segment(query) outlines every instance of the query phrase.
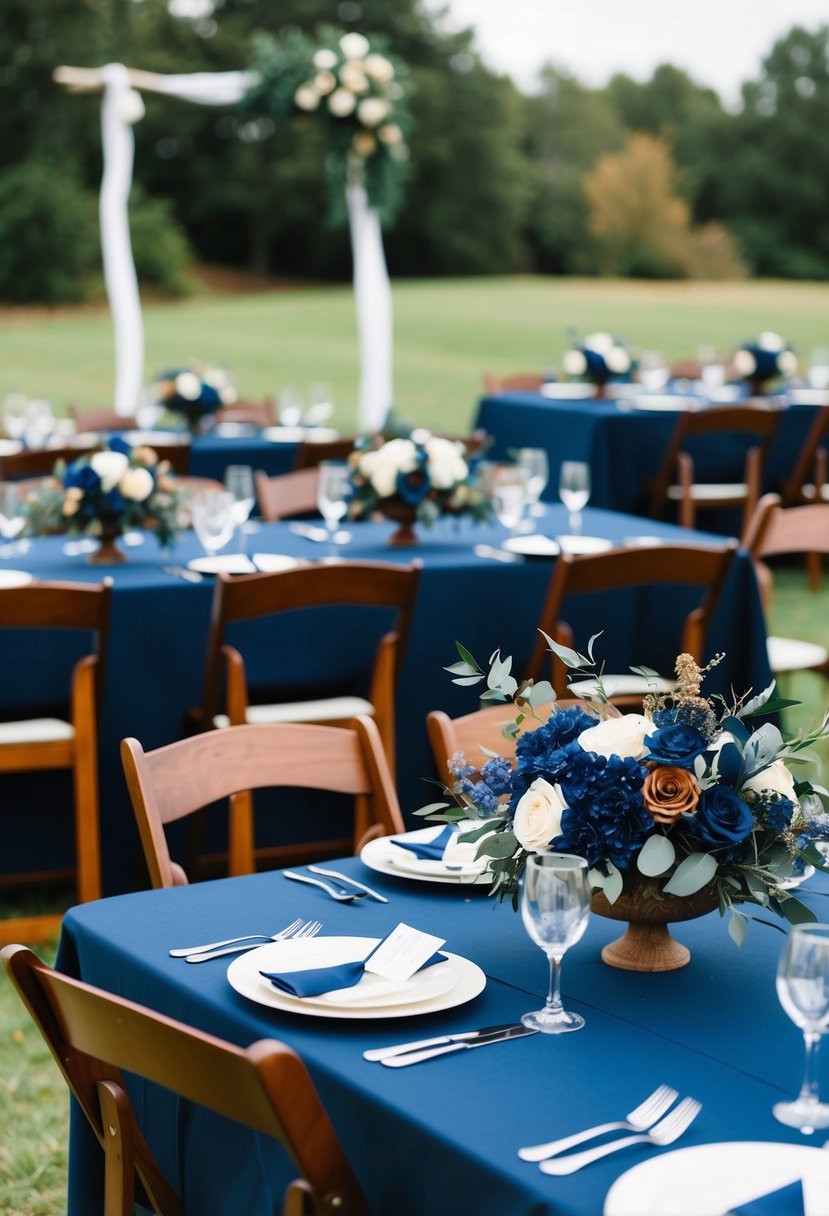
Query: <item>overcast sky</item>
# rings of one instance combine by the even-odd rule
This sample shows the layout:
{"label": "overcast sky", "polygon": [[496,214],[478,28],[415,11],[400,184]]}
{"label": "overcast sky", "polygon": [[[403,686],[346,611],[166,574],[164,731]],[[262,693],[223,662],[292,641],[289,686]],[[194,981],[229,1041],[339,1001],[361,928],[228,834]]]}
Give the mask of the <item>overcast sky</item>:
{"label": "overcast sky", "polygon": [[626,0],[493,0],[427,0],[429,8],[449,7],[449,28],[475,26],[478,50],[493,68],[509,73],[523,89],[532,89],[537,69],[547,60],[566,68],[590,85],[602,85],[614,72],[623,71],[638,79],[647,79],[656,65],[667,61],[686,69],[698,82],[714,87],[731,106],[739,101],[739,83],[756,75],[760,62],[777,38],[796,23],[811,29],[829,22],[829,0]]}

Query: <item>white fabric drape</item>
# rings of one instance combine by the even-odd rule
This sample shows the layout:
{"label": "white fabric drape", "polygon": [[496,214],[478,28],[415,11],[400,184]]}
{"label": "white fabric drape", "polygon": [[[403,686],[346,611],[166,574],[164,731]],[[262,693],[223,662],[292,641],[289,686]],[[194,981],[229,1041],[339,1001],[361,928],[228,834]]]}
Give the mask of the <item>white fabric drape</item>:
{"label": "white fabric drape", "polygon": [[360,381],[358,405],[358,420],[360,429],[369,432],[381,429],[393,400],[392,343],[392,298],[382,239],[382,231],[378,211],[369,205],[365,189],[361,184],[352,183],[345,188],[352,247],[353,273],[360,346]]}

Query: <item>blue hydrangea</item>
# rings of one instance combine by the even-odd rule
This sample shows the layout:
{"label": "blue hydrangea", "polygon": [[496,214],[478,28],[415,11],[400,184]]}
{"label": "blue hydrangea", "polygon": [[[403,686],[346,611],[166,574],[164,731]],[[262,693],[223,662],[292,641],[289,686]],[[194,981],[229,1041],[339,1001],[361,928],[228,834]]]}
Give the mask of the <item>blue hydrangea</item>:
{"label": "blue hydrangea", "polygon": [[795,811],[795,805],[791,800],[783,796],[758,799],[753,805],[752,809],[757,820],[763,827],[776,832],[784,832],[789,826]]}
{"label": "blue hydrangea", "polygon": [[591,867],[608,858],[620,869],[627,869],[647,838],[654,831],[654,821],[645,809],[641,791],[648,771],[634,758],[606,757],[579,749],[580,756],[572,749],[570,770],[561,782],[561,791],[568,808],[562,813],[561,834],[553,843],[557,851],[571,851],[584,856]]}
{"label": "blue hydrangea", "polygon": [[519,773],[528,774],[530,782],[537,775],[543,775],[549,780],[555,780],[547,775],[554,772],[560,761],[554,754],[577,740],[583,731],[596,725],[596,719],[577,707],[572,707],[551,715],[547,722],[536,729],[525,733],[517,740],[516,755]]}
{"label": "blue hydrangea", "polygon": [[511,792],[511,788],[513,772],[508,762],[501,757],[495,757],[487,762],[481,769],[477,781],[470,774],[475,771],[469,767],[468,772],[460,776],[454,787],[456,793],[465,797],[483,818],[500,810],[500,800],[503,795]]}

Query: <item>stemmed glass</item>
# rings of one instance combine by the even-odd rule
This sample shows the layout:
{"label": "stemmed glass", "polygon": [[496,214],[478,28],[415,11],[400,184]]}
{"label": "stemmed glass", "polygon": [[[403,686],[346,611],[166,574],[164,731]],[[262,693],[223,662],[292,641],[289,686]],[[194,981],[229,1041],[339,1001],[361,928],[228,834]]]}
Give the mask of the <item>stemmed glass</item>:
{"label": "stemmed glass", "polygon": [[669,379],[669,369],[661,352],[654,350],[643,350],[639,360],[639,379],[644,389],[649,392],[658,393],[664,389]]}
{"label": "stemmed glass", "polygon": [[26,413],[28,402],[24,395],[19,393],[10,393],[5,397],[3,409],[3,425],[8,436],[12,439],[19,440],[23,438],[26,429],[27,421]]}
{"label": "stemmed glass", "polygon": [[572,533],[580,533],[582,526],[582,512],[590,498],[591,488],[590,467],[586,462],[565,461],[561,463],[559,478],[559,497],[569,513],[569,525]]}
{"label": "stemmed glass", "polygon": [[328,558],[334,555],[334,539],[338,524],[347,513],[347,499],[349,487],[348,466],[341,462],[321,462],[319,466],[319,480],[317,494],[317,503],[320,513],[323,517],[328,535]]}
{"label": "stemmed glass", "polygon": [[46,447],[55,429],[55,420],[51,404],[48,400],[37,399],[28,401],[25,412],[24,435],[26,446],[37,451]]}
{"label": "stemmed glass", "polygon": [[491,471],[490,486],[492,506],[499,521],[509,532],[512,537],[517,534],[528,498],[529,473],[524,465],[498,465]]}
{"label": "stemmed glass", "polygon": [[517,454],[519,466],[527,470],[528,477],[527,488],[527,497],[529,504],[529,514],[535,518],[544,517],[545,509],[540,500],[549,478],[549,470],[546,450],[539,448],[519,448]]}
{"label": "stemmed glass", "polygon": [[813,348],[810,358],[810,365],[808,373],[808,379],[811,386],[820,389],[829,389],[829,347],[823,346]]}
{"label": "stemmed glass", "polygon": [[789,1018],[803,1031],[805,1046],[805,1063],[803,1083],[795,1101],[776,1103],[773,1108],[775,1119],[788,1126],[798,1128],[806,1135],[817,1129],[829,1127],[829,1104],[820,1101],[816,1068],[816,1057],[821,1037],[829,1026],[829,925],[801,924],[791,928],[779,962],[776,981],[778,997]]}
{"label": "stemmed glass", "polygon": [[232,510],[234,527],[238,528],[238,546],[240,554],[245,552],[245,533],[251,529],[247,522],[255,501],[255,489],[252,467],[243,465],[227,465],[224,476],[224,487],[234,500]]}
{"label": "stemmed glass", "polygon": [[550,972],[548,996],[543,1009],[522,1015],[521,1023],[544,1033],[562,1033],[581,1029],[586,1024],[582,1017],[563,1008],[560,992],[560,975],[562,958],[566,950],[577,943],[585,933],[590,911],[590,892],[586,859],[574,855],[549,853],[529,856],[521,882],[521,911],[524,924],[530,937],[547,955]]}
{"label": "stemmed glass", "polygon": [[0,536],[5,543],[0,548],[0,558],[10,557],[24,551],[28,544],[18,541],[17,538],[24,528],[26,523],[26,518],[22,502],[12,487],[8,486],[4,488],[0,500]]}
{"label": "stemmed glass", "polygon": [[204,490],[193,495],[190,504],[193,528],[208,557],[212,557],[225,546],[232,537],[235,525],[233,509],[235,504],[234,496],[227,491],[213,490]]}
{"label": "stemmed glass", "polygon": [[286,387],[279,392],[278,399],[279,420],[282,426],[289,428],[294,428],[301,425],[304,407],[303,397],[297,389],[290,387]]}
{"label": "stemmed glass", "polygon": [[314,426],[323,424],[331,417],[334,407],[332,390],[328,383],[319,381],[310,383],[309,402],[306,417],[308,424]]}

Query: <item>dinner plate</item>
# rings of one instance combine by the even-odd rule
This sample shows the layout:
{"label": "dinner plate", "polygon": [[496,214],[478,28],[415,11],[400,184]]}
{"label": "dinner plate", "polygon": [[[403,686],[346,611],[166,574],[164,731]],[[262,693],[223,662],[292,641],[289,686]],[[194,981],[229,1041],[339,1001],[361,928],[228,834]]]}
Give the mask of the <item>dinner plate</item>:
{"label": "dinner plate", "polygon": [[0,568],[0,589],[9,589],[26,585],[34,581],[34,575],[29,572],[20,570]]}
{"label": "dinner plate", "polygon": [[[381,837],[368,842],[361,851],[360,857],[364,864],[375,871],[417,881],[459,885],[488,884],[490,880],[486,860],[472,861],[459,861],[457,868],[449,868],[450,863],[443,860],[420,860],[407,850],[395,845],[392,837]],[[405,833],[407,839],[415,841],[427,841],[437,835],[434,826]],[[480,821],[469,821],[468,827],[480,826]],[[476,846],[459,846],[466,851],[472,849]]]}
{"label": "dinner plate", "polygon": [[539,393],[546,398],[556,400],[579,400],[593,397],[594,389],[592,385],[585,383],[551,382],[540,385]]}
{"label": "dinner plate", "polygon": [[815,1206],[807,1206],[810,1216],[829,1216],[829,1153],[808,1146],[769,1142],[727,1142],[689,1147],[653,1156],[624,1173],[612,1186],[605,1200],[604,1216],[723,1216],[734,1207],[766,1195],[809,1174],[807,1185],[819,1198]]}
{"label": "dinner plate", "polygon": [[788,399],[790,404],[808,405],[815,405],[819,406],[829,404],[829,390],[821,388],[809,387],[791,388],[788,393]]}
{"label": "dinner plate", "polygon": [[379,942],[379,938],[320,938],[270,943],[242,955],[229,965],[227,978],[232,987],[243,996],[257,1003],[280,1011],[315,1017],[358,1019],[396,1018],[423,1015],[464,1004],[483,992],[487,978],[478,966],[461,956],[445,951],[446,961],[417,973],[403,986],[373,978],[363,997],[358,998],[353,990],[341,990],[341,994],[326,994],[322,997],[300,999],[281,992],[261,976],[260,970],[289,970],[295,961],[297,970],[312,966],[321,966],[364,958]]}
{"label": "dinner plate", "polygon": [[295,443],[300,442],[304,439],[305,433],[302,427],[273,426],[264,428],[261,432],[261,438],[270,442],[279,443]]}
{"label": "dinner plate", "polygon": [[285,554],[263,553],[254,553],[252,559],[254,566],[261,572],[277,572],[294,569],[303,564],[299,559]]}
{"label": "dinner plate", "polygon": [[167,430],[128,430],[123,433],[122,437],[132,446],[153,446],[157,444],[166,446],[175,445],[188,445],[191,441],[191,436],[179,431]]}
{"label": "dinner plate", "polygon": [[188,569],[204,574],[216,574],[220,572],[231,574],[248,574],[257,572],[257,568],[248,556],[232,552],[231,554],[221,554],[191,559],[187,564]]}
{"label": "dinner plate", "polygon": [[675,412],[683,412],[698,402],[694,399],[676,395],[666,394],[662,395],[639,395],[632,404],[633,410]]}
{"label": "dinner plate", "polygon": [[526,556],[544,558],[560,555],[561,549],[557,541],[551,537],[540,534],[531,534],[529,535],[519,535],[507,538],[502,544],[503,549]]}
{"label": "dinner plate", "polygon": [[613,542],[606,538],[577,534],[569,535],[560,535],[556,537],[562,552],[575,555],[593,554],[613,549]]}
{"label": "dinner plate", "polygon": [[664,537],[660,537],[655,535],[638,535],[632,536],[624,537],[622,542],[625,547],[632,548],[654,548],[663,546],[666,542]]}

